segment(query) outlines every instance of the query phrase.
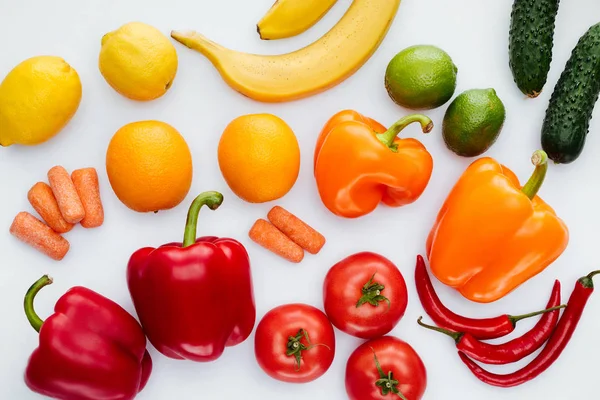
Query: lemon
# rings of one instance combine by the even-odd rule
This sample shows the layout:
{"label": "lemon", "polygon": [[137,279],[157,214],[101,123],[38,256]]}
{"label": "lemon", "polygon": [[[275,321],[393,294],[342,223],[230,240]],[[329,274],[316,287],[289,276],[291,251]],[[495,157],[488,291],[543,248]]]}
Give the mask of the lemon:
{"label": "lemon", "polygon": [[0,145],[9,146],[14,144],[29,145],[36,145],[44,142],[55,136],[71,119],[78,109],[82,95],[82,88],[80,79],[77,73],[66,61],[59,57],[49,56],[39,56],[25,60],[14,68],[5,78],[0,85]]}
{"label": "lemon", "polygon": [[154,27],[140,22],[133,22],[122,26],[117,30],[103,35],[99,61],[99,68],[106,81],[118,92],[127,97],[134,100],[147,101],[155,99],[164,95],[172,85],[176,75],[178,64],[176,49],[167,37]]}

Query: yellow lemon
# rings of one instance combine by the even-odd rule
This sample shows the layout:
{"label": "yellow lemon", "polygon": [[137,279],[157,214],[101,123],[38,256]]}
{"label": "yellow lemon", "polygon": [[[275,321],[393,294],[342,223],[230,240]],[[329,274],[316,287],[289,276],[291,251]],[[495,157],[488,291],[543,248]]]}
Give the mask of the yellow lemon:
{"label": "yellow lemon", "polygon": [[106,81],[118,92],[127,97],[134,100],[146,101],[158,98],[165,94],[172,84],[176,75],[178,64],[177,54],[175,48],[168,38],[155,28],[149,25],[138,22],[133,22],[122,26],[117,30],[106,34],[102,39],[99,60],[99,68]]}
{"label": "yellow lemon", "polygon": [[48,56],[39,56],[25,60],[14,68],[5,78],[0,85],[0,146],[9,146],[13,144],[30,145],[36,145],[44,142],[55,136],[71,119],[78,109],[82,95],[82,88],[80,79],[76,71],[60,57]]}

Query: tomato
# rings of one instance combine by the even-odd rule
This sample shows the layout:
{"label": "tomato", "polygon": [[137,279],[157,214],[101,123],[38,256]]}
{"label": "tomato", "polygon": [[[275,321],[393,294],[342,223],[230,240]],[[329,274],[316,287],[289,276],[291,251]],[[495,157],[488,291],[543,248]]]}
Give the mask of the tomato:
{"label": "tomato", "polygon": [[277,307],[268,312],[258,325],[255,336],[255,355],[259,365],[270,377],[281,381],[295,383],[304,383],[312,381],[323,375],[329,368],[333,362],[335,351],[335,336],[333,327],[323,312],[312,306],[304,304],[290,304]]}
{"label": "tomato", "polygon": [[385,336],[367,342],[358,347],[352,354],[347,362],[345,382],[348,396],[350,400],[366,400],[401,399],[400,393],[406,400],[420,400],[425,392],[427,382],[426,369],[420,357],[408,343],[391,336]]}
{"label": "tomato", "polygon": [[365,339],[372,339],[389,333],[398,323],[406,311],[408,300],[407,288],[404,278],[398,269],[390,260],[380,255],[369,252],[361,252],[348,257],[334,265],[329,271],[325,279],[323,290],[325,312],[335,327],[351,335]]}

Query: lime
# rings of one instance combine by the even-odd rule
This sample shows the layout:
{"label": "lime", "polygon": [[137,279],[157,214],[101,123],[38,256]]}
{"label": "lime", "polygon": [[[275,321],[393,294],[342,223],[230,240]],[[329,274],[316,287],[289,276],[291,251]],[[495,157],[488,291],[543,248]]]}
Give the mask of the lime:
{"label": "lime", "polygon": [[457,68],[448,54],[435,46],[427,45],[420,45],[407,48],[396,55],[388,65],[385,76],[385,85],[389,95],[395,103],[410,109],[434,109],[444,104],[453,96],[456,86]]}
{"label": "lime", "polygon": [[471,157],[477,156],[488,150],[496,142],[504,123],[506,114],[504,105],[497,95],[494,89],[472,89],[460,94],[450,105],[445,114],[442,127],[443,137],[447,147],[460,156]]}

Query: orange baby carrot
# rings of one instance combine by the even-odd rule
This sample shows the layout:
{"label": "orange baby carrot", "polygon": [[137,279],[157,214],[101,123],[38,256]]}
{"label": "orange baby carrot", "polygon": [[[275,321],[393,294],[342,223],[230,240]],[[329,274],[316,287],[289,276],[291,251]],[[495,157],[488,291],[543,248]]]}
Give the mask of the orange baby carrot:
{"label": "orange baby carrot", "polygon": [[93,228],[101,226],[104,220],[104,212],[100,196],[98,176],[96,170],[93,168],[86,168],[73,171],[71,178],[81,201],[85,212],[85,216],[81,221],[81,225],[85,228]]}
{"label": "orange baby carrot", "polygon": [[10,228],[10,233],[23,242],[31,246],[55,260],[62,260],[69,250],[70,246],[69,242],[45,224],[27,212],[20,212],[15,218]]}
{"label": "orange baby carrot", "polygon": [[38,182],[28,191],[28,199],[30,203],[36,211],[42,218],[48,226],[58,233],[64,233],[68,232],[73,228],[73,224],[68,223],[63,217],[61,213],[57,202],[50,186],[43,182]]}
{"label": "orange baby carrot", "polygon": [[85,211],[81,201],[69,174],[62,166],[54,166],[48,173],[49,182],[60,209],[62,215],[67,222],[75,224],[81,221],[85,216]]}
{"label": "orange baby carrot", "polygon": [[317,254],[324,245],[326,241],[325,237],[297,217],[291,213],[279,206],[274,206],[268,214],[268,218],[271,223],[293,241],[311,254]]}
{"label": "orange baby carrot", "polygon": [[263,247],[291,262],[297,263],[301,262],[304,257],[304,252],[302,248],[292,241],[274,226],[264,219],[258,219],[249,232],[249,237],[254,241]]}

